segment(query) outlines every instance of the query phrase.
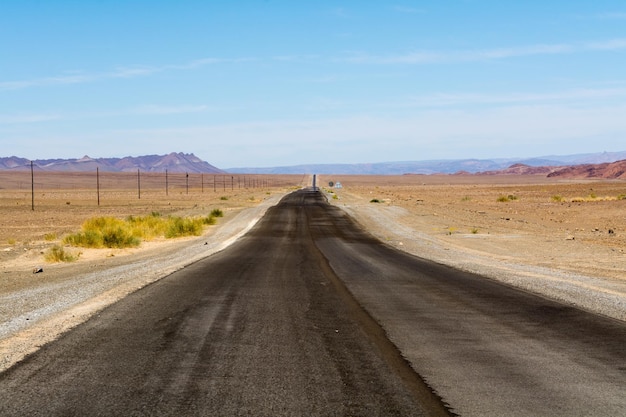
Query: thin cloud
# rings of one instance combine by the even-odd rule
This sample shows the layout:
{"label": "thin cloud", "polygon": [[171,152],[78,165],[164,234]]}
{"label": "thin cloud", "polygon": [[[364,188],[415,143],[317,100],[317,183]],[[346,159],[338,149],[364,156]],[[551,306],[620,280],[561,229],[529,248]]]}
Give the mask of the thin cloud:
{"label": "thin cloud", "polygon": [[146,77],[161,72],[181,70],[190,70],[199,68],[204,66],[222,63],[237,63],[250,61],[254,59],[248,58],[222,59],[218,58],[204,58],[191,61],[181,64],[175,64],[159,66],[141,66],[119,67],[109,72],[93,73],[76,73],[64,75],[26,80],[7,81],[0,82],[0,91],[14,90],[37,87],[72,84],[81,84],[99,81],[100,80],[113,79]]}
{"label": "thin cloud", "polygon": [[585,44],[585,48],[591,50],[617,50],[626,49],[626,39],[622,38],[617,38],[619,39],[615,39],[598,42],[592,42]]}
{"label": "thin cloud", "polygon": [[162,115],[175,114],[196,113],[208,111],[210,110],[210,107],[206,105],[190,106],[170,106],[150,105],[146,105],[133,109],[132,112],[137,114],[148,115]]}
{"label": "thin cloud", "polygon": [[397,5],[392,8],[392,10],[393,10],[400,13],[413,14],[418,14],[425,13],[425,11],[424,10],[405,6]]}
{"label": "thin cloud", "polygon": [[283,62],[309,62],[318,60],[322,59],[320,55],[312,54],[302,54],[298,55],[277,55],[272,58],[273,60]]}
{"label": "thin cloud", "polygon": [[125,109],[118,111],[84,112],[62,113],[25,114],[5,115],[0,115],[0,125],[19,124],[28,124],[49,122],[63,120],[99,119],[132,115],[175,115],[197,113],[212,111],[217,109],[206,105],[177,105],[173,106],[161,105],[146,105],[133,108]]}
{"label": "thin cloud", "polygon": [[430,64],[450,62],[464,62],[494,60],[530,56],[568,54],[587,51],[616,50],[626,49],[626,39],[618,38],[609,40],[576,44],[541,44],[517,47],[447,51],[427,51],[411,52],[404,54],[383,56],[363,53],[353,53],[346,57],[336,60],[347,62],[363,64]]}
{"label": "thin cloud", "polygon": [[45,113],[43,114],[29,114],[7,115],[0,115],[0,124],[25,124],[45,122],[51,121],[58,120],[62,118],[59,114],[51,114]]}
{"label": "thin cloud", "polygon": [[601,13],[595,16],[599,19],[606,19],[611,20],[615,19],[619,20],[622,19],[626,19],[626,12],[604,12],[606,13]]}
{"label": "thin cloud", "polygon": [[350,16],[350,14],[345,8],[341,7],[336,7],[338,8],[334,8],[331,12],[332,15],[339,18],[349,18]]}
{"label": "thin cloud", "polygon": [[603,99],[615,97],[626,97],[626,88],[607,88],[605,89],[578,89],[549,93],[522,93],[500,94],[451,93],[440,93],[415,97],[408,101],[405,106],[432,107],[442,107],[475,104],[539,104],[549,102],[556,102],[563,101],[571,103],[581,99],[585,102],[595,99]]}

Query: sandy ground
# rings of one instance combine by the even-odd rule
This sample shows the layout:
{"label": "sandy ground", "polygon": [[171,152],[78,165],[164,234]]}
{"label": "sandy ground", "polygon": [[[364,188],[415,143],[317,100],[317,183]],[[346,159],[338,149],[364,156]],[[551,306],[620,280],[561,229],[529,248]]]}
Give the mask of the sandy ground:
{"label": "sandy ground", "polygon": [[[109,192],[100,206],[96,205],[92,192],[77,190],[49,191],[37,195],[37,205],[34,211],[30,209],[30,198],[27,192],[0,189],[0,217],[2,224],[0,231],[0,371],[7,368],[27,355],[121,298],[197,260],[223,249],[252,227],[268,208],[276,204],[284,194],[311,181],[301,175],[300,178],[287,178],[284,182],[291,185],[251,189],[224,189],[217,192],[171,192],[165,199],[162,191],[143,191],[141,200],[128,191]],[[78,261],[70,263],[47,263],[43,257],[51,246],[61,244],[64,235],[80,230],[80,225],[87,219],[99,216],[110,216],[124,218],[130,215],[141,216],[156,212],[166,215],[189,216],[206,216],[215,208],[222,210],[225,216],[218,219],[216,225],[207,227],[203,236],[178,239],[156,239],[131,249],[91,249],[63,247],[78,256]]]}
{"label": "sandy ground", "polygon": [[[626,183],[610,181],[559,181],[538,177],[502,177],[410,176],[388,177],[325,176],[318,181],[330,202],[340,207],[381,240],[407,252],[477,273],[620,320],[626,320],[626,201],[620,197],[626,192]],[[171,196],[167,199],[147,194],[138,202],[120,194],[119,201],[94,209],[92,202],[82,202],[80,193],[54,194],[33,213],[23,209],[29,204],[27,193],[0,192],[0,212],[4,222],[0,239],[0,370],[4,369],[120,298],[198,259],[223,248],[247,230],[289,189],[277,189],[267,191],[234,190],[213,194]],[[113,215],[139,215],[155,211],[191,215],[206,212],[218,206],[227,215],[200,237],[171,241],[159,240],[142,244],[138,249],[114,250],[83,250],[78,261],[70,264],[46,264],[42,254],[65,233],[77,230],[83,220],[94,216],[94,212]],[[344,185],[340,189],[326,185],[331,181]],[[39,267],[45,272],[32,274]]]}
{"label": "sandy ground", "polygon": [[566,302],[590,311],[626,321],[626,200],[622,197],[626,192],[626,183],[622,181],[560,181],[539,177],[510,177],[404,176],[400,177],[378,178],[378,182],[362,177],[326,177],[320,183],[341,182],[342,189],[324,188],[332,203],[342,208],[380,239],[404,251],[486,276],[535,293]]}

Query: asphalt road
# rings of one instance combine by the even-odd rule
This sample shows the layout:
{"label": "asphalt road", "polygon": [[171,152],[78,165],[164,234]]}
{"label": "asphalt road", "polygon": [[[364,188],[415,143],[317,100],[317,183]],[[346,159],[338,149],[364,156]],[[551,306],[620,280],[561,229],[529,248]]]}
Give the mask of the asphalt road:
{"label": "asphalt road", "polygon": [[626,416],[626,323],[597,316],[501,285],[493,281],[401,253],[373,239],[340,210],[327,204],[319,192],[301,191],[286,196],[249,233],[226,250],[195,263],[123,299],[0,375],[0,415],[81,415],[205,415],[293,416],[298,415],[393,415],[560,416]]}

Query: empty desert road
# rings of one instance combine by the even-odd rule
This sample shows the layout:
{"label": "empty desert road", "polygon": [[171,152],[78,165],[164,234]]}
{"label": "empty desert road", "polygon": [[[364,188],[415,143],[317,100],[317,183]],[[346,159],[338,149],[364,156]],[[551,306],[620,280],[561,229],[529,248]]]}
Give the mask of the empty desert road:
{"label": "empty desert road", "polygon": [[123,299],[0,375],[0,416],[80,416],[103,415],[146,416],[182,415],[187,416],[404,416],[419,415],[506,416],[626,416],[626,323],[601,317],[397,251],[372,238],[339,209],[329,205],[320,193],[304,189],[284,197],[250,232],[227,249],[195,263]]}

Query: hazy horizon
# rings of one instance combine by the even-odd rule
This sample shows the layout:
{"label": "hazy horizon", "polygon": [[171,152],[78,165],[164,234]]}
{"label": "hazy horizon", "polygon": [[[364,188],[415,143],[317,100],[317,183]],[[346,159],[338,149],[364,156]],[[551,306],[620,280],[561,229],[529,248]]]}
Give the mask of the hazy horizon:
{"label": "hazy horizon", "polygon": [[5,4],[0,19],[3,62],[0,72],[0,140],[3,154],[33,159],[134,156],[175,152],[191,153],[217,167],[269,167],[314,164],[352,164],[400,161],[513,158],[623,151],[626,135],[626,77],[623,73],[626,55],[626,4],[615,1],[492,2],[337,2],[325,1],[305,4],[279,1],[234,3],[134,1],[114,3],[57,1],[44,3],[28,1]]}

